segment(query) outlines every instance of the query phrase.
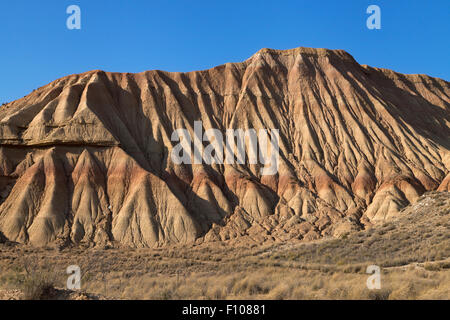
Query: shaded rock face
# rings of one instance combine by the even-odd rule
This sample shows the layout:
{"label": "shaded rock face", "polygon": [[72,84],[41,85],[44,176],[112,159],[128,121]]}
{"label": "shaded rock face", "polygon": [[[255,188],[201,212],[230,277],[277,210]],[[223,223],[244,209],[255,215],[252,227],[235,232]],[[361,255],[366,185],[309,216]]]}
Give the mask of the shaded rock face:
{"label": "shaded rock face", "polygon": [[[450,82],[422,75],[407,75],[360,65],[346,51],[299,48],[285,51],[263,49],[242,63],[230,63],[205,71],[178,73],[152,71],[136,74],[109,73],[97,71],[62,78],[0,109],[0,232],[10,241],[42,245],[60,241],[77,244],[102,245],[112,242],[134,247],[152,247],[177,243],[186,244],[205,241],[285,241],[291,239],[313,240],[336,232],[338,226],[352,223],[344,231],[361,228],[397,215],[400,210],[428,190],[450,190]],[[261,176],[260,166],[251,164],[174,164],[170,153],[177,143],[170,140],[175,129],[185,128],[193,135],[194,121],[202,121],[204,130],[209,129],[279,129],[279,169],[277,175]]]}

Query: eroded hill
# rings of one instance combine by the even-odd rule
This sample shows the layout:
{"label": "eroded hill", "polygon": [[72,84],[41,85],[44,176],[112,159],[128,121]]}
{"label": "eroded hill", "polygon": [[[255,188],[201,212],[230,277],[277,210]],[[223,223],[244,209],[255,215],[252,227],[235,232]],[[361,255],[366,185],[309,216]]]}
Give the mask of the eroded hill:
{"label": "eroded hill", "polygon": [[[57,80],[23,98],[0,108],[0,235],[11,241],[41,245],[52,243],[102,245],[113,242],[134,247],[153,247],[167,244],[225,240],[267,242],[297,239],[313,240],[326,235],[340,235],[391,218],[427,190],[450,191],[450,85],[447,81],[422,75],[404,75],[388,70],[359,65],[347,52],[337,50],[298,48],[284,51],[263,49],[242,63],[229,63],[209,70],[185,73],[152,71],[136,74],[113,73],[94,71]],[[204,129],[278,129],[280,134],[279,170],[277,175],[261,176],[260,165],[242,164],[208,164],[178,165],[173,163],[170,154],[177,142],[170,141],[175,129],[186,128],[192,134],[195,121],[202,121]]]}

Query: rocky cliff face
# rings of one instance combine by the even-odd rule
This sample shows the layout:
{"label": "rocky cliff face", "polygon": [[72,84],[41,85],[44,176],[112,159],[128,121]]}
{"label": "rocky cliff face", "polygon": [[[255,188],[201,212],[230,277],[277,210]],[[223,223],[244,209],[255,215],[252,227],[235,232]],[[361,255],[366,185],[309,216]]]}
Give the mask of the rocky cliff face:
{"label": "rocky cliff face", "polygon": [[[308,240],[362,228],[396,215],[401,208],[413,202],[427,190],[450,190],[450,82],[422,75],[407,75],[360,65],[346,51],[298,48],[285,51],[262,49],[243,63],[230,63],[205,71],[182,73],[152,71],[136,74],[111,73],[95,71],[60,79],[0,108],[0,232],[11,241],[43,245],[58,241],[65,243],[101,245],[112,241],[125,245],[140,247],[207,241],[283,241],[295,238]],[[170,155],[177,142],[171,141],[172,132],[182,127],[193,133],[194,121],[202,121],[203,129],[280,129],[279,171],[276,175],[261,176],[259,164],[175,164]]]}

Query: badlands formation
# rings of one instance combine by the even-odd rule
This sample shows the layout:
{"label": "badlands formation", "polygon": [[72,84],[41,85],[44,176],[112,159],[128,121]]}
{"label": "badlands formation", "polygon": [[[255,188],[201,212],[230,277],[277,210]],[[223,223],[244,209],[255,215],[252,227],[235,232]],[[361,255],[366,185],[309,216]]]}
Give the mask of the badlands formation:
{"label": "badlands formation", "polygon": [[[401,209],[429,190],[450,191],[450,82],[424,75],[404,75],[388,70],[359,65],[349,53],[339,50],[297,48],[284,51],[262,49],[243,63],[229,63],[204,71],[181,73],[151,71],[135,74],[94,71],[62,78],[0,108],[0,239],[39,246],[51,244],[101,246],[112,244],[135,247],[155,247],[170,244],[187,244],[216,241],[237,241],[272,242],[296,239],[309,241],[326,236],[337,236],[365,228],[398,215]],[[277,174],[261,176],[260,164],[174,164],[170,153],[177,143],[170,140],[175,129],[185,128],[192,133],[195,121],[202,121],[204,129],[279,129],[279,169]]]}

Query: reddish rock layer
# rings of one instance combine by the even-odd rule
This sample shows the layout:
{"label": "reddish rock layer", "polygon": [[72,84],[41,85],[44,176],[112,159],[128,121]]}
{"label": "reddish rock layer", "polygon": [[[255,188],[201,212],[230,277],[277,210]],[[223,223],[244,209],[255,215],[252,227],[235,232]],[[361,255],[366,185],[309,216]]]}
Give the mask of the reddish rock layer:
{"label": "reddish rock layer", "polygon": [[[387,70],[361,66],[346,51],[298,48],[285,51],[263,49],[242,63],[230,63],[205,71],[182,73],[152,71],[136,74],[109,73],[97,71],[62,78],[0,109],[0,232],[9,240],[40,245],[56,242],[101,245],[112,241],[136,247],[218,240],[249,241],[284,241],[293,238],[311,240],[336,232],[336,225],[352,231],[392,217],[427,190],[450,190],[450,87],[448,82],[423,75],[404,75]],[[280,129],[280,159],[278,175],[261,177],[259,165],[175,165],[169,156],[177,142],[170,141],[174,129],[187,128],[193,136],[194,121],[202,121],[204,129]]]}

